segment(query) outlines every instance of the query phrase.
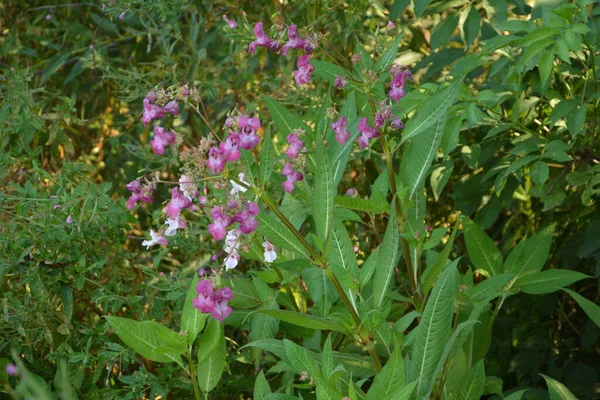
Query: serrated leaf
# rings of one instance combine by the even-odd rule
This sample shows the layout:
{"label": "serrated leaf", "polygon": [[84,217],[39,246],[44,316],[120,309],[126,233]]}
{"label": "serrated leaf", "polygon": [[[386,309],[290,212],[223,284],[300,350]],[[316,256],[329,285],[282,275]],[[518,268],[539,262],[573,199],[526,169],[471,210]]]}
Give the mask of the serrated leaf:
{"label": "serrated leaf", "polygon": [[268,395],[272,393],[269,385],[266,379],[263,371],[261,370],[257,376],[255,380],[253,395],[253,400],[265,400]]}
{"label": "serrated leaf", "polygon": [[376,376],[365,398],[367,400],[375,400],[396,399],[397,394],[406,386],[405,377],[405,367],[401,352],[397,347],[392,354],[381,371]]}
{"label": "serrated leaf", "polygon": [[559,34],[561,32],[557,28],[551,27],[540,27],[526,34],[520,42],[521,47],[526,47],[531,45],[537,42],[555,35]]}
{"label": "serrated leaf", "polygon": [[262,313],[291,324],[304,327],[315,330],[328,330],[346,333],[346,329],[340,325],[322,318],[313,315],[300,313],[292,311],[269,309],[263,309],[256,312]]}
{"label": "serrated leaf", "polygon": [[539,68],[540,77],[541,85],[544,90],[548,86],[555,56],[555,46],[552,46],[549,50],[545,52],[541,55],[538,68]]}
{"label": "serrated leaf", "polygon": [[462,28],[466,45],[468,47],[473,43],[479,34],[481,22],[481,18],[478,11],[476,7],[471,6],[465,19]]}
{"label": "serrated leaf", "polygon": [[434,283],[438,278],[441,272],[448,263],[448,258],[452,249],[454,241],[457,231],[457,225],[455,225],[449,240],[445,245],[442,251],[433,266],[428,266],[424,272],[422,276],[422,282],[423,292],[426,296],[432,287]]}
{"label": "serrated leaf", "polygon": [[301,254],[308,258],[306,250],[298,238],[291,233],[282,223],[266,213],[261,213],[255,218],[260,222],[257,230],[269,240],[273,244]]}
{"label": "serrated leaf", "polygon": [[550,396],[550,400],[577,400],[577,398],[572,394],[568,388],[561,383],[545,375],[540,374],[545,380],[548,387],[549,394]]}
{"label": "serrated leaf", "polygon": [[199,280],[198,274],[195,274],[190,286],[188,289],[182,313],[180,326],[181,330],[187,332],[187,341],[188,345],[192,345],[197,336],[202,330],[209,315],[201,312],[193,306],[193,300],[197,295],[195,288]]}
{"label": "serrated leaf", "polygon": [[550,225],[530,238],[521,240],[509,254],[506,259],[505,268],[507,271],[521,276],[529,273],[538,272],[542,269],[548,258],[550,252],[555,225]]}
{"label": "serrated leaf", "polygon": [[398,262],[400,254],[400,234],[393,205],[390,209],[390,216],[388,220],[387,228],[384,236],[377,262],[377,267],[374,274],[373,289],[374,305],[376,309],[380,309],[390,286],[394,273],[394,269]]}
{"label": "serrated leaf", "polygon": [[335,81],[338,76],[342,76],[346,78],[348,76],[348,72],[339,66],[329,62],[315,59],[311,59],[311,64],[315,67],[314,74],[318,77],[322,79],[326,82],[331,84],[335,84]]}
{"label": "serrated leaf", "polygon": [[463,81],[464,75],[457,78],[447,87],[439,91],[429,98],[420,108],[416,115],[409,119],[407,123],[402,137],[401,144],[407,140],[417,136],[423,133],[437,122],[446,116],[447,111],[457,98]]}
{"label": "serrated leaf", "polygon": [[381,250],[381,245],[380,245],[374,249],[369,256],[362,266],[359,272],[359,278],[360,288],[363,289],[365,285],[369,282],[372,276],[373,275],[378,264],[379,255]]}
{"label": "serrated leaf", "polygon": [[210,355],[201,362],[198,363],[197,368],[198,373],[197,378],[200,389],[204,392],[207,393],[213,390],[217,385],[223,373],[226,363],[226,345],[224,335],[221,333],[218,337],[214,349]]}
{"label": "serrated leaf", "polygon": [[414,11],[416,16],[419,17],[423,16],[424,13],[431,0],[413,0],[413,5]]}
{"label": "serrated leaf", "polygon": [[204,332],[201,338],[198,343],[197,350],[197,362],[202,363],[206,360],[218,349],[220,341],[224,334],[223,327],[215,318],[211,318],[208,323]]}
{"label": "serrated leaf", "polygon": [[506,274],[501,274],[490,277],[479,283],[466,293],[470,301],[475,302],[488,301],[495,297],[501,295],[501,290],[511,279],[515,277],[515,273],[510,273]]}
{"label": "serrated leaf", "polygon": [[315,186],[314,211],[313,216],[316,227],[317,235],[322,242],[326,242],[327,238],[330,236],[333,224],[333,208],[335,191],[332,173],[328,157],[322,142],[318,139],[316,149],[316,157]]}
{"label": "serrated leaf", "polygon": [[[269,96],[263,95],[263,99],[264,99],[275,126],[281,135],[285,138],[294,130],[300,128],[304,130],[310,137],[311,130],[297,114],[291,111]],[[314,63],[315,59],[310,62]]]}
{"label": "serrated leaf", "polygon": [[260,179],[263,185],[266,185],[269,181],[273,171],[274,162],[275,154],[275,150],[272,141],[270,130],[268,129],[262,142],[262,146],[259,158],[260,158],[260,163],[259,167],[260,173]]}
{"label": "serrated leaf", "polygon": [[538,161],[532,165],[530,171],[530,175],[532,179],[535,184],[540,186],[544,184],[547,180],[549,176],[549,168],[546,163],[542,161]]}
{"label": "serrated leaf", "polygon": [[464,220],[464,235],[468,254],[472,262],[476,269],[481,269],[488,272],[491,276],[501,272],[503,264],[502,256],[494,243],[478,224],[466,218]]}
{"label": "serrated leaf", "polygon": [[417,396],[427,393],[428,387],[437,365],[438,361],[441,356],[450,333],[454,309],[454,300],[459,284],[459,276],[456,266],[458,260],[454,260],[442,273],[438,279],[427,302],[419,325],[416,329],[416,335],[412,355],[412,376],[416,377],[417,387]]}
{"label": "serrated leaf", "polygon": [[457,400],[479,400],[483,393],[485,381],[485,372],[484,367],[483,360],[480,360],[469,372],[464,383],[463,382],[463,387],[458,396]]}
{"label": "serrated leaf", "polygon": [[382,214],[388,212],[389,205],[385,203],[369,199],[355,198],[348,196],[336,196],[334,199],[334,204],[348,209],[366,212],[371,213]]}
{"label": "serrated leaf", "polygon": [[350,291],[349,296],[353,296],[352,292],[358,292],[358,286],[357,282],[359,273],[358,268],[358,264],[349,235],[342,221],[336,219],[333,226],[328,255],[329,264],[333,271],[345,288]]}
{"label": "serrated leaf", "polygon": [[562,289],[566,292],[570,294],[573,298],[577,302],[592,321],[600,328],[600,307],[596,304],[575,292],[571,290],[567,289]]}
{"label": "serrated leaf", "polygon": [[185,336],[179,335],[166,327],[154,321],[144,321],[140,322],[130,319],[112,316],[106,316],[105,318],[123,342],[136,352],[146,358],[153,361],[166,363],[171,362],[181,362],[180,355],[186,353],[186,340]]}
{"label": "serrated leaf", "polygon": [[313,267],[303,271],[302,276],[304,279],[309,290],[310,295],[320,310],[322,316],[327,315],[334,301],[336,301],[339,297],[335,289],[323,270],[317,267]]}
{"label": "serrated leaf", "polygon": [[589,276],[579,272],[565,269],[552,269],[523,276],[516,280],[513,287],[518,287],[522,292],[530,294],[545,294],[554,292],[564,287],[583,279],[589,278]]}
{"label": "serrated leaf", "polygon": [[458,14],[454,14],[448,18],[444,19],[438,24],[437,23],[431,35],[430,44],[433,51],[438,48],[444,44],[449,41],[453,34],[456,29],[459,19]]}
{"label": "serrated leaf", "polygon": [[400,41],[404,35],[404,31],[401,31],[394,39],[384,54],[376,64],[374,69],[377,71],[382,71],[389,67],[394,62],[397,57],[398,52],[398,48]]}

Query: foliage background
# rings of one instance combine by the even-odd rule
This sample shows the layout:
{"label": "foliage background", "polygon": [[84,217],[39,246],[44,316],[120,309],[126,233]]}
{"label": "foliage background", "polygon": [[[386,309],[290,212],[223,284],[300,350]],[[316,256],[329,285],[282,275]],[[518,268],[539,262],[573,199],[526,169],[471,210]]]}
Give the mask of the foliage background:
{"label": "foliage background", "polygon": [[[600,6],[592,2],[458,1],[432,1],[419,18],[408,1],[332,1],[245,2],[174,0],[129,0],[64,6],[56,2],[7,0],[0,5],[0,181],[0,269],[1,285],[0,364],[7,363],[14,348],[32,371],[58,387],[65,371],[69,383],[82,398],[138,398],[149,395],[188,393],[189,385],[166,365],[151,363],[122,346],[102,317],[109,314],[177,326],[190,277],[201,266],[208,264],[216,246],[209,241],[202,223],[167,249],[141,251],[140,242],[169,194],[164,186],[152,205],[131,215],[125,208],[125,184],[153,168],[163,171],[160,179],[177,180],[177,164],[172,158],[155,156],[148,147],[149,134],[139,121],[143,95],[156,85],[194,84],[205,99],[214,125],[222,124],[227,111],[239,104],[264,116],[269,114],[258,93],[268,94],[300,114],[315,113],[324,93],[294,87],[292,77],[293,61],[260,54],[249,56],[245,50],[255,21],[295,23],[323,35],[321,51],[349,68],[349,58],[363,46],[366,54],[381,54],[401,28],[404,32],[396,63],[410,65],[416,80],[404,103],[408,112],[418,107],[431,85],[444,77],[457,76],[475,62],[478,68],[470,71],[445,142],[447,150],[435,162],[427,187],[431,203],[426,219],[432,228],[451,226],[464,214],[482,226],[506,256],[519,240],[556,224],[548,266],[579,271],[591,276],[571,288],[597,304],[600,272],[600,214],[597,208],[600,179],[598,140],[598,35]],[[580,398],[597,398],[600,392],[598,355],[600,330],[565,292],[560,291],[540,296],[509,296],[496,321],[486,360],[486,373],[501,379],[505,388],[530,387],[545,388],[540,372],[561,381]],[[251,397],[257,366],[249,349],[240,350],[254,335],[240,312],[226,328],[229,370],[212,396],[216,398]],[[354,156],[340,187],[367,193],[382,167],[367,152]],[[176,128],[193,143],[208,132],[201,120],[188,110],[176,121]],[[536,20],[559,31],[554,37],[523,39]],[[268,272],[253,271],[249,263],[240,272],[269,282]],[[281,323],[280,335],[305,337],[297,328]],[[221,18],[224,13],[238,21],[238,27],[231,31]],[[462,236],[455,242],[454,254],[467,254]],[[520,38],[495,51],[509,33]],[[546,392],[530,390],[527,398],[544,398]],[[270,386],[283,383],[277,376]],[[8,380],[0,371],[0,383]],[[390,19],[396,26],[385,28]]]}

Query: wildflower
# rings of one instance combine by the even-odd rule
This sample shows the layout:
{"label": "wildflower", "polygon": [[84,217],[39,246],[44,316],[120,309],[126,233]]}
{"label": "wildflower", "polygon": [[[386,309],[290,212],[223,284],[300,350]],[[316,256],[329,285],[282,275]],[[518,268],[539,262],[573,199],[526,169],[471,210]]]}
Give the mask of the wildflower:
{"label": "wildflower", "polygon": [[282,171],[283,175],[287,178],[282,184],[284,192],[291,193],[295,188],[295,182],[302,181],[304,178],[303,174],[299,172],[294,170],[292,164],[288,162],[285,165]]}
{"label": "wildflower", "polygon": [[298,157],[300,151],[304,146],[305,145],[304,141],[300,140],[297,133],[292,133],[287,136],[287,140],[290,146],[289,147],[285,152],[288,157],[293,160],[294,159]]}
{"label": "wildflower", "polygon": [[217,174],[221,172],[224,168],[226,160],[226,158],[218,147],[214,147],[209,150],[209,157],[206,163],[208,167],[213,173],[213,174]]}
{"label": "wildflower", "polygon": [[125,11],[121,13],[118,18],[121,20],[123,20],[125,17],[126,12]]}
{"label": "wildflower", "polygon": [[375,117],[375,124],[377,128],[379,128],[383,127],[384,123],[391,118],[391,107],[384,102],[380,106],[380,107],[377,111]]}
{"label": "wildflower", "polygon": [[262,244],[265,250],[264,251],[264,258],[266,263],[271,263],[277,259],[277,254],[273,245],[273,244],[266,240]]}
{"label": "wildflower", "polygon": [[225,239],[224,251],[229,254],[230,253],[234,250],[237,250],[240,246],[240,239],[242,234],[241,230],[237,229],[231,229],[230,232],[229,230]]}
{"label": "wildflower", "polygon": [[144,110],[143,115],[141,120],[145,127],[149,123],[154,119],[158,119],[162,118],[166,115],[166,111],[161,107],[155,104],[154,103],[157,97],[155,92],[151,90],[145,97],[143,101]]}
{"label": "wildflower", "polygon": [[341,76],[336,76],[335,80],[335,84],[336,88],[340,89],[344,89],[347,83],[344,77],[340,75]]}
{"label": "wildflower", "polygon": [[200,268],[197,273],[198,273],[198,276],[201,277],[205,275],[206,273],[206,272],[205,268]]}
{"label": "wildflower", "polygon": [[[239,185],[239,184],[232,180],[230,180],[230,182],[232,186],[232,188],[230,192],[231,195],[235,195],[240,192],[245,193],[248,189],[243,186]],[[249,183],[245,181],[245,174],[241,172],[238,176],[238,180],[242,183],[248,186],[250,185]]]}
{"label": "wildflower", "polygon": [[148,249],[152,246],[153,246],[157,244],[163,245],[167,245],[168,241],[164,235],[159,232],[155,231],[151,229],[150,232],[151,240],[145,240],[142,242],[142,246],[146,246],[146,249]]}
{"label": "wildflower", "polygon": [[390,84],[390,90],[387,95],[394,101],[396,102],[407,94],[404,88],[405,79],[412,79],[412,75],[410,70],[401,70],[399,66],[394,66],[389,70],[392,76],[392,80]]}
{"label": "wildflower", "polygon": [[171,191],[171,200],[167,204],[164,211],[171,219],[177,219],[183,209],[189,208],[192,204],[191,200],[179,192],[178,188],[174,187]]}
{"label": "wildflower", "polygon": [[192,177],[183,173],[179,179],[179,187],[184,196],[190,200],[192,200],[198,197],[199,193],[196,183]]}
{"label": "wildflower", "polygon": [[369,145],[369,140],[378,136],[378,132],[377,129],[368,125],[366,117],[363,117],[359,122],[358,126],[358,130],[361,134],[357,140],[359,144],[360,149],[363,149]]}
{"label": "wildflower", "polygon": [[73,221],[72,217],[73,216],[69,215],[66,220],[66,223],[71,224]]}
{"label": "wildflower", "polygon": [[154,138],[151,142],[152,147],[155,154],[159,155],[163,155],[165,151],[165,146],[169,145],[175,141],[175,135],[172,131],[167,131],[163,128],[158,125],[154,127],[154,134],[155,134]]}
{"label": "wildflower", "polygon": [[171,115],[175,116],[179,115],[179,113],[180,111],[178,102],[175,100],[173,100],[169,102],[163,107],[163,110],[171,114]]}
{"label": "wildflower", "polygon": [[258,144],[259,138],[256,132],[260,127],[260,121],[258,117],[249,118],[245,115],[241,115],[238,120],[240,130],[239,131],[239,148],[251,150]]}
{"label": "wildflower", "polygon": [[214,290],[212,284],[209,280],[202,280],[197,283],[196,290],[198,296],[193,299],[193,306],[199,310],[204,313],[210,313],[214,310],[215,304],[213,297],[213,292]]}
{"label": "wildflower", "polygon": [[222,302],[217,302],[214,307],[212,312],[210,313],[212,317],[220,321],[222,321],[229,316],[232,312],[232,308],[227,305],[227,301],[220,301]]}
{"label": "wildflower", "polygon": [[347,190],[345,194],[347,196],[355,198],[358,197],[358,191],[356,189],[352,188],[351,188]]}
{"label": "wildflower", "polygon": [[400,118],[397,118],[393,119],[390,125],[391,128],[396,130],[405,128],[404,127],[404,124],[402,120]]}
{"label": "wildflower", "polygon": [[227,21],[228,27],[231,29],[235,29],[237,26],[237,22],[234,20],[232,19]]}
{"label": "wildflower", "polygon": [[331,124],[331,126],[335,133],[335,137],[336,141],[341,144],[345,144],[350,137],[350,132],[346,129],[348,121],[346,117],[342,116],[335,122]]}
{"label": "wildflower", "polygon": [[311,55],[303,55],[298,58],[297,63],[298,70],[294,71],[294,77],[297,85],[300,86],[306,84],[310,82],[310,76],[314,70],[314,66],[310,63]]}
{"label": "wildflower", "polygon": [[50,13],[45,16],[45,20],[47,20],[47,21],[51,20],[52,16],[52,14]]}
{"label": "wildflower", "polygon": [[248,49],[249,53],[254,53],[257,46],[270,47],[272,41],[269,37],[263,30],[263,22],[257,22],[254,27],[254,32],[256,39],[255,41],[249,44]]}
{"label": "wildflower", "polygon": [[227,232],[227,227],[234,221],[231,217],[225,213],[223,207],[219,206],[215,206],[211,211],[211,216],[213,221],[208,227],[209,232],[215,240],[222,240],[225,236]]}
{"label": "wildflower", "polygon": [[134,180],[126,185],[127,190],[133,193],[129,198],[127,202],[127,209],[133,209],[138,201],[142,201],[148,203],[152,202],[152,192],[155,186],[151,185],[143,186],[139,180]]}
{"label": "wildflower", "polygon": [[219,148],[222,154],[226,161],[235,161],[237,160],[242,156],[238,148],[239,146],[239,135],[236,133],[232,133],[227,137],[226,141],[219,144]]}
{"label": "wildflower", "polygon": [[390,20],[389,22],[388,20],[387,27],[388,28],[392,28],[394,27],[394,23]]}
{"label": "wildflower", "polygon": [[255,218],[259,213],[259,208],[257,204],[253,202],[247,202],[245,209],[237,213],[232,219],[240,224],[240,231],[245,234],[249,234],[255,231],[258,226],[258,222]]}
{"label": "wildflower", "polygon": [[354,64],[356,64],[361,61],[362,55],[359,53],[354,53],[351,58],[351,62]]}
{"label": "wildflower", "polygon": [[176,218],[168,218],[165,223],[169,227],[165,230],[164,235],[167,236],[173,236],[175,235],[177,230],[180,229],[185,229],[187,225],[186,224],[185,220],[180,216]]}
{"label": "wildflower", "polygon": [[9,363],[6,366],[6,374],[10,376],[13,376],[18,374],[18,369],[15,364]]}
{"label": "wildflower", "polygon": [[284,56],[287,56],[289,49],[303,49],[305,45],[305,41],[297,35],[297,25],[294,24],[289,27],[287,32],[289,40],[282,48],[281,54]]}
{"label": "wildflower", "polygon": [[226,257],[224,261],[224,265],[225,265],[227,271],[236,268],[241,258],[237,250],[236,249],[232,249],[231,251]]}

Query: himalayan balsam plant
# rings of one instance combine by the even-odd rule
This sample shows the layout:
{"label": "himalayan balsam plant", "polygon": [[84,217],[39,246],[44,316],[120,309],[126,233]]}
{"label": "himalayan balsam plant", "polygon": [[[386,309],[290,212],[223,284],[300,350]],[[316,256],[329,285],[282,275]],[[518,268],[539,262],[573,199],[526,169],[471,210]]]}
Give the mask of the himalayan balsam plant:
{"label": "himalayan balsam plant", "polygon": [[[154,321],[138,321],[112,316],[105,317],[124,343],[143,356],[158,363],[176,363],[188,375],[198,400],[214,389],[226,368],[226,325],[250,322],[249,343],[244,347],[257,368],[254,399],[380,399],[479,399],[485,392],[519,400],[524,393],[505,388],[490,389],[493,377],[486,377],[485,355],[490,345],[492,326],[506,298],[520,293],[541,294],[555,291],[588,276],[571,270],[554,269],[542,271],[549,253],[554,226],[522,240],[505,258],[479,225],[466,218],[434,229],[428,226],[425,182],[433,162],[452,151],[458,145],[446,123],[454,115],[453,105],[461,98],[470,96],[467,70],[447,82],[417,86],[409,68],[395,63],[402,32],[389,42],[388,50],[375,58],[361,51],[341,61],[323,49],[318,33],[304,32],[295,25],[269,27],[258,21],[254,27],[254,40],[247,45],[247,56],[284,57],[297,67],[292,76],[300,94],[319,100],[312,111],[301,116],[266,94],[255,99],[267,108],[241,104],[229,112],[219,127],[213,126],[200,92],[187,83],[148,91],[143,101],[141,123],[154,134],[150,144],[155,155],[179,159],[180,180],[171,182],[160,180],[160,173],[145,174],[127,185],[129,210],[151,202],[159,187],[169,187],[170,197],[142,245],[149,250],[176,245],[179,235],[197,235],[199,240],[215,242],[214,256],[190,283],[178,333]],[[345,168],[352,157],[370,160],[381,170],[367,194],[352,188],[352,174],[362,173]],[[206,135],[196,144],[176,132],[174,121],[185,108],[206,122]],[[451,258],[457,235],[463,234],[469,262]],[[545,376],[552,397],[571,398],[567,388]],[[273,392],[266,377],[280,378],[282,384]],[[417,97],[426,98],[417,111],[408,100]],[[224,17],[232,30],[238,24]]]}

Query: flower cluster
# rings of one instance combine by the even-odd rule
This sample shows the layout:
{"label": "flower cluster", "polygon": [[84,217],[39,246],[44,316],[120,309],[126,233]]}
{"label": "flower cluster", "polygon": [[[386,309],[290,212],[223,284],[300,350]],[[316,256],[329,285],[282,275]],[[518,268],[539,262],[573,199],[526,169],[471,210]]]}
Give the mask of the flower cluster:
{"label": "flower cluster", "polygon": [[230,315],[232,311],[232,308],[228,306],[228,301],[233,298],[233,293],[230,288],[224,287],[215,291],[212,282],[209,280],[204,279],[197,284],[196,289],[198,296],[193,299],[193,306],[203,313],[209,314],[214,318],[220,321],[222,321]]}
{"label": "flower cluster", "polygon": [[206,164],[213,174],[218,174],[222,172],[225,166],[226,162],[231,162],[236,161],[241,157],[240,149],[245,149],[250,150],[257,146],[260,140],[257,132],[260,128],[260,121],[258,117],[249,118],[247,115],[240,115],[236,118],[228,118],[224,125],[230,129],[228,137],[224,141],[220,143],[218,147],[213,147],[209,150],[208,157]]}
{"label": "flower cluster", "polygon": [[387,95],[395,102],[402,98],[407,94],[404,88],[405,79],[412,79],[412,75],[409,69],[403,69],[397,65],[393,65],[390,71],[392,78],[390,85],[390,90]]}
{"label": "flower cluster", "polygon": [[335,138],[337,142],[341,144],[345,144],[350,137],[350,133],[347,129],[348,122],[346,117],[342,116],[335,122],[331,124],[331,126],[335,133]]}
{"label": "flower cluster", "polygon": [[[214,206],[211,211],[211,217],[213,222],[208,226],[208,230],[215,240],[222,240],[227,235],[227,228],[235,222],[238,222],[241,233],[249,234],[255,231],[258,226],[258,222],[255,218],[259,213],[259,208],[256,203],[248,201],[243,209],[238,201],[230,200],[227,208],[223,206]],[[234,213],[233,217],[228,213]]]}
{"label": "flower cluster", "polygon": [[304,179],[303,174],[296,170],[295,171],[291,162],[287,162],[282,170],[282,174],[287,178],[282,184],[284,192],[291,193],[295,188],[295,183]]}
{"label": "flower cluster", "polygon": [[[144,110],[141,120],[145,127],[154,120],[158,120],[163,118],[168,114],[175,116],[179,115],[180,111],[179,104],[177,100],[173,98],[174,94],[161,89],[158,92],[154,91],[147,93],[143,100],[143,106]],[[151,143],[152,148],[155,154],[159,155],[163,155],[165,151],[165,147],[176,142],[177,136],[174,131],[168,131],[160,125],[156,125],[153,129],[154,133],[154,137]],[[186,87],[182,87],[178,94],[181,96],[186,96],[190,94]],[[158,104],[163,104],[162,106]]]}
{"label": "flower cluster", "polygon": [[380,135],[377,128],[368,125],[366,117],[363,117],[358,124],[358,131],[361,133],[357,140],[359,145],[360,149],[365,149],[364,148],[369,146],[369,140],[376,137]]}
{"label": "flower cluster", "polygon": [[227,15],[223,15],[222,17],[225,22],[227,22],[229,28],[231,29],[235,29],[237,26],[237,22],[233,19],[228,19]]}
{"label": "flower cluster", "polygon": [[138,201],[149,203],[152,201],[152,193],[155,187],[154,183],[150,183],[144,186],[142,184],[139,180],[135,180],[130,182],[126,185],[126,189],[133,193],[132,194],[127,201],[127,209],[133,209]]}
{"label": "flower cluster", "polygon": [[296,64],[298,69],[294,73],[294,77],[297,85],[300,86],[308,83],[315,67],[310,63],[312,53],[316,47],[316,38],[309,36],[303,39],[298,33],[298,27],[294,24],[289,26],[287,30],[288,41],[282,46],[280,41],[271,39],[263,30],[264,22],[258,22],[254,27],[254,33],[256,40],[250,43],[247,50],[251,53],[256,52],[256,47],[266,47],[275,52],[280,51],[281,55],[285,56],[289,53],[290,49],[297,49],[304,53],[299,56]]}

